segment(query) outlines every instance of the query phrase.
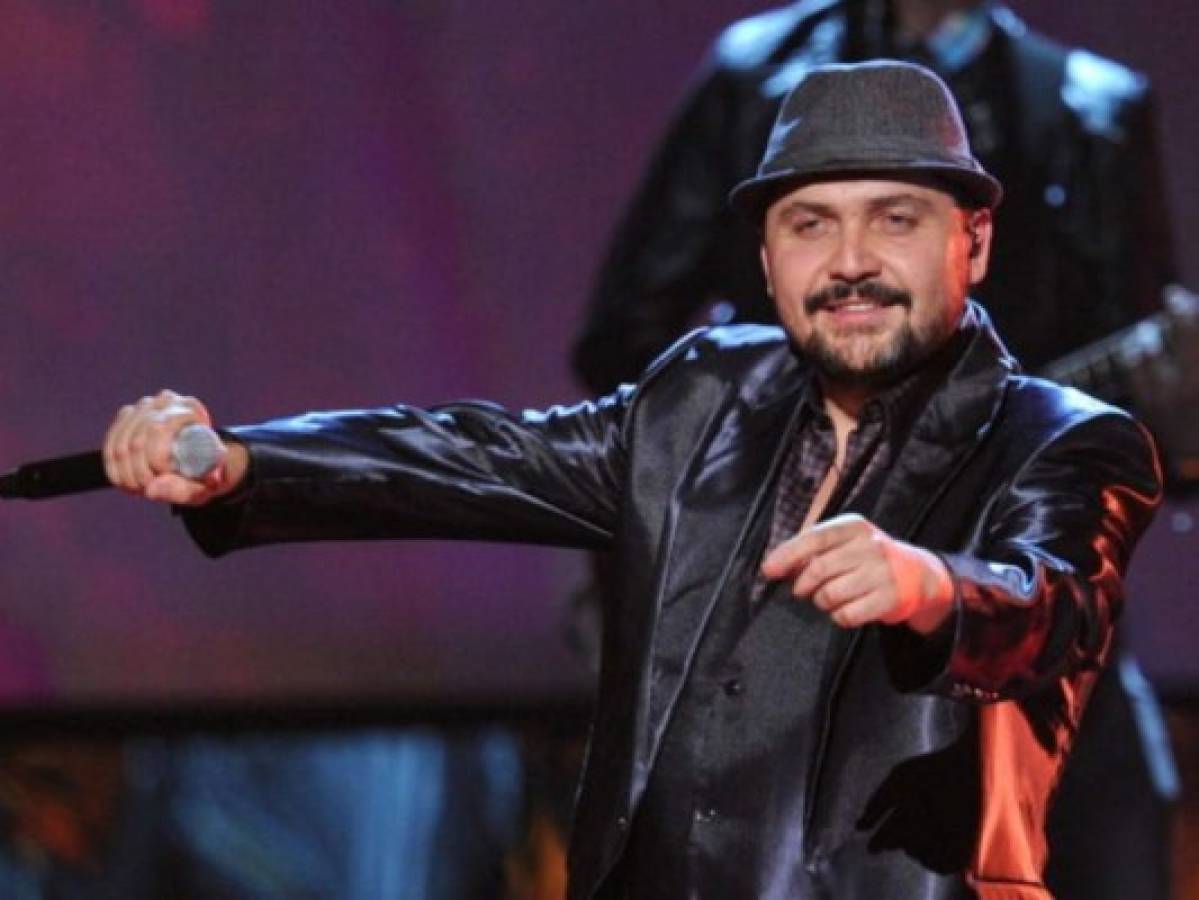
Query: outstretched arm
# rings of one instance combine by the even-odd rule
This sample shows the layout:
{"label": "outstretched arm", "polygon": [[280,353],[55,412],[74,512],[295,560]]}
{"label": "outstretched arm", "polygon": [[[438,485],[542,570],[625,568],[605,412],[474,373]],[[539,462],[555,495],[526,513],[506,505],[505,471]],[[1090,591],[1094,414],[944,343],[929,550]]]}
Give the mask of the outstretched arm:
{"label": "outstretched arm", "polygon": [[606,546],[614,530],[623,484],[624,454],[622,423],[631,388],[594,402],[516,414],[486,402],[464,402],[426,410],[403,406],[307,415],[223,432],[229,441],[228,457],[212,476],[195,482],[172,472],[169,449],[178,430],[193,422],[211,423],[209,413],[198,400],[166,391],[122,409],[108,432],[104,452],[111,481],[131,493],[192,508],[184,520],[205,551],[215,554],[246,546],[283,541],[403,538],[481,539],[595,548]]}

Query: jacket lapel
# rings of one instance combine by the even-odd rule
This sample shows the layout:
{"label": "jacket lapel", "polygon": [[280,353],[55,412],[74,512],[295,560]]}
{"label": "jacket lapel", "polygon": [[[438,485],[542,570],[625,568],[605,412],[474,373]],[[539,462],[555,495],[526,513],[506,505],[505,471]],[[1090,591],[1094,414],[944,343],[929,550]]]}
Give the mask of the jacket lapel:
{"label": "jacket lapel", "polygon": [[1015,369],[1015,364],[989,326],[980,307],[971,305],[959,335],[966,343],[944,386],[936,390],[915,420],[894,464],[882,477],[886,478],[869,510],[858,510],[893,537],[910,541],[965,462],[986,437],[996,417],[1004,395],[1000,386],[1005,375]]}
{"label": "jacket lapel", "polygon": [[730,385],[720,409],[714,415],[678,487],[669,511],[651,648],[648,706],[637,748],[639,790],[646,777],[693,660],[701,635],[732,568],[744,556],[750,524],[768,501],[768,489],[794,426],[807,376],[791,359],[789,347],[784,349],[786,364],[761,367],[770,378],[761,384]]}

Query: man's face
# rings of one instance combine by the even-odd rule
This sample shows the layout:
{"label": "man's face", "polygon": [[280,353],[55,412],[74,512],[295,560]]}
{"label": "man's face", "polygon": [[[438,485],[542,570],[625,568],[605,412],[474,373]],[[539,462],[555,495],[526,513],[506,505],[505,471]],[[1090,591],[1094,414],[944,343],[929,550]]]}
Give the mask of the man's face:
{"label": "man's face", "polygon": [[762,256],[767,280],[782,324],[819,373],[830,383],[871,388],[885,386],[913,369],[951,334],[964,308],[968,289],[985,275],[991,235],[990,214],[962,210],[949,194],[935,187],[907,182],[869,179],[820,182],[802,186],[772,203],[766,215]]}

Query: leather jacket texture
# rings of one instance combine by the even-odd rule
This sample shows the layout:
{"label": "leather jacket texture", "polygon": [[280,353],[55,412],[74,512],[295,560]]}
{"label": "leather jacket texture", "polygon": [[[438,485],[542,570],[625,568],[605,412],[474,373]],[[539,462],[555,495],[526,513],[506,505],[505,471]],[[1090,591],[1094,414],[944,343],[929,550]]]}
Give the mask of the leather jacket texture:
{"label": "leather jacket texture", "polygon": [[[875,625],[841,632],[834,684],[796,684],[796,691],[818,691],[824,714],[803,846],[788,849],[837,900],[936,898],[1044,898],[1044,814],[1095,675],[1109,651],[1129,556],[1160,498],[1160,477],[1151,440],[1126,414],[1074,391],[1021,375],[977,306],[971,305],[954,337],[953,371],[919,412],[864,515],[892,535],[936,551],[951,569],[956,595],[952,624],[939,641],[920,640],[903,627]],[[740,326],[693,332],[653,364],[643,379],[594,402],[516,414],[486,403],[466,402],[424,410],[403,406],[303,416],[230,431],[250,449],[251,478],[241,497],[184,513],[187,528],[209,555],[279,541],[417,537],[514,541],[613,551],[620,562],[620,584],[604,612],[603,650],[594,724],[569,851],[570,898],[620,897],[613,873],[706,619],[732,560],[745,551],[745,526],[758,506],[769,501],[770,472],[780,463],[809,371],[777,327]]]}

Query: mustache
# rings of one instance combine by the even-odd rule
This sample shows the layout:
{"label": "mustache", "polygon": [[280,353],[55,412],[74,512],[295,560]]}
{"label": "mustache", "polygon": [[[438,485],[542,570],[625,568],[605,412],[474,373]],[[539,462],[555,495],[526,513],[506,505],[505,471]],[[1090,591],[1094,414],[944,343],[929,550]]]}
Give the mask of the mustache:
{"label": "mustache", "polygon": [[902,305],[910,309],[912,302],[912,298],[909,292],[885,284],[875,279],[854,283],[839,282],[828,286],[805,297],[804,302],[805,311],[810,315],[835,303],[854,298],[873,301],[883,305]]}

